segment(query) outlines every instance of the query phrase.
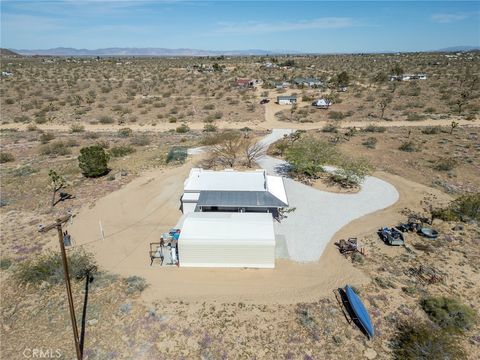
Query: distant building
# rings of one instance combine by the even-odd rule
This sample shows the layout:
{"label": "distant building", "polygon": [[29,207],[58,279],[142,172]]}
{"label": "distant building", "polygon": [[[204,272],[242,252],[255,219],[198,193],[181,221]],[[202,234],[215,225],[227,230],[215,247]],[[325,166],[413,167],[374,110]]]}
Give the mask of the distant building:
{"label": "distant building", "polygon": [[322,98],[317,100],[316,100],[311,104],[314,106],[320,109],[327,109],[332,105],[332,101],[327,99]]}
{"label": "distant building", "polygon": [[2,76],[4,76],[8,77],[13,76],[13,73],[9,71],[2,71]]}
{"label": "distant building", "polygon": [[239,87],[247,88],[249,87],[253,87],[257,82],[256,80],[248,79],[236,79],[235,84]]}
{"label": "distant building", "polygon": [[316,87],[318,87],[323,86],[323,82],[320,80],[315,78],[309,77],[305,78],[301,77],[298,77],[293,79],[293,83],[299,86]]}
{"label": "distant building", "polygon": [[411,74],[393,75],[389,75],[389,81],[400,81],[419,80],[425,80],[427,79],[427,75],[423,73],[419,73],[421,74]]}
{"label": "distant building", "polygon": [[291,105],[296,104],[297,101],[297,97],[295,96],[278,96],[277,99],[277,103],[280,105]]}

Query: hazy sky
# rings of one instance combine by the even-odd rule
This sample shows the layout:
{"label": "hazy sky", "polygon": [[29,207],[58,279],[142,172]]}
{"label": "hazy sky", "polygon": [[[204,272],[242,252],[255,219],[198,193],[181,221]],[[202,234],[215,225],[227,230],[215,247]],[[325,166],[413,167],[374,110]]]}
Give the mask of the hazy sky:
{"label": "hazy sky", "polygon": [[480,1],[375,1],[371,2],[357,1],[308,1],[304,2],[296,1],[145,1],[99,0],[85,1],[77,0],[37,1],[1,0],[1,47],[20,49],[41,49],[57,47],[70,47],[91,49],[109,47],[145,47],[190,48],[216,50],[242,50],[247,49],[282,50],[293,50],[309,52],[347,52],[431,50],[458,45],[480,46]]}

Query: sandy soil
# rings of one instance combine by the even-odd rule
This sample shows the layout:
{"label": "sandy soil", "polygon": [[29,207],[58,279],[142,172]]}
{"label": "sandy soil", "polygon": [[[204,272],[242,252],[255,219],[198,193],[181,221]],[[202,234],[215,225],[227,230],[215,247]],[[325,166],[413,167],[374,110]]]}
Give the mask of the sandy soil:
{"label": "sandy soil", "polygon": [[[345,284],[362,285],[369,281],[367,276],[353,267],[350,261],[339,255],[333,243],[341,237],[358,236],[374,232],[382,225],[393,225],[399,218],[400,211],[405,207],[418,207],[420,199],[427,193],[434,193],[442,198],[447,196],[438,191],[390,174],[378,172],[374,175],[390,182],[396,186],[402,197],[394,206],[360,218],[347,225],[335,235],[318,262],[300,264],[286,260],[277,260],[275,270],[235,269],[193,269],[154,265],[150,268],[148,252],[150,242],[158,241],[160,234],[175,225],[181,213],[178,207],[183,188],[182,181],[194,164],[191,159],[184,165],[169,169],[155,170],[146,173],[120,190],[106,196],[92,206],[85,206],[67,228],[75,240],[75,246],[81,246],[93,253],[102,268],[124,276],[143,276],[151,285],[142,295],[147,302],[169,299],[193,301],[218,301],[222,302],[237,301],[261,303],[297,303],[301,301],[314,301],[320,297],[328,296],[332,290]],[[99,220],[104,228],[105,239],[101,240]],[[56,240],[52,238],[52,245],[56,245]],[[391,248],[394,253],[397,248]]]}

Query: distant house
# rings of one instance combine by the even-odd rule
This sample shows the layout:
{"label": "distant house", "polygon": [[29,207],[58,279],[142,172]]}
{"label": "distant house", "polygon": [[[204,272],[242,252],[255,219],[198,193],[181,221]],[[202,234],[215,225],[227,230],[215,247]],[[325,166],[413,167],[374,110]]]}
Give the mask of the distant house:
{"label": "distant house", "polygon": [[427,75],[423,73],[419,74],[411,74],[393,75],[389,75],[389,81],[400,81],[419,80],[425,80],[427,79]]}
{"label": "distant house", "polygon": [[238,87],[247,88],[253,87],[257,82],[257,80],[253,79],[236,79],[235,83]]}
{"label": "distant house", "polygon": [[296,104],[297,101],[297,97],[295,96],[278,96],[277,99],[277,103],[280,105],[291,105]]}
{"label": "distant house", "polygon": [[316,100],[311,104],[314,106],[320,109],[327,109],[332,105],[332,101],[327,99],[322,98],[317,100]]}
{"label": "distant house", "polygon": [[8,77],[13,76],[13,73],[9,71],[2,71],[2,76],[4,76]]}
{"label": "distant house", "polygon": [[317,87],[323,86],[323,82],[322,81],[312,77],[302,78],[304,77],[298,77],[293,79],[293,83],[297,85],[298,86]]}

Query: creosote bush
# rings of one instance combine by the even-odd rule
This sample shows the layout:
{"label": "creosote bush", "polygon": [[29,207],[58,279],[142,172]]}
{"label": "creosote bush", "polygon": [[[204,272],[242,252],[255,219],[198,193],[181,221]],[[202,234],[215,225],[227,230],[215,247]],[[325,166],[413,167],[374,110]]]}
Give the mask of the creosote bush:
{"label": "creosote bush", "polygon": [[419,151],[418,146],[412,141],[405,141],[400,145],[399,150],[406,152],[414,152]]}
{"label": "creosote bush", "polygon": [[458,164],[456,159],[452,158],[441,158],[435,163],[434,168],[435,170],[442,171],[450,171],[454,169],[457,165]]}
{"label": "creosote bush", "polygon": [[190,129],[187,124],[182,124],[182,125],[176,128],[176,132],[179,133],[186,133],[190,131]]}
{"label": "creosote bush", "polygon": [[[29,283],[34,285],[38,285],[45,281],[53,285],[58,284],[64,281],[63,267],[60,253],[56,252],[51,252],[17,264],[14,269],[14,276],[23,284]],[[74,250],[67,253],[67,257],[69,268],[69,274],[71,278],[79,278],[83,276],[86,270],[90,269],[96,265],[91,255],[81,250]]]}
{"label": "creosote bush", "polygon": [[473,220],[480,221],[480,193],[474,193],[461,196],[452,202],[445,208],[436,209],[432,210],[432,218],[437,218],[446,221],[464,221]]}
{"label": "creosote bush", "polygon": [[129,294],[132,294],[137,292],[141,292],[146,289],[148,285],[145,279],[141,277],[137,276],[131,276],[127,278],[125,278],[125,283],[127,284],[127,288],[126,292]]}
{"label": "creosote bush", "polygon": [[439,359],[463,359],[465,354],[458,341],[457,337],[439,328],[426,323],[405,323],[400,325],[395,341],[393,343],[393,350],[394,358],[398,360]]}
{"label": "creosote bush", "polygon": [[372,125],[368,125],[364,130],[365,132],[382,133],[386,131],[386,127],[382,126]]}
{"label": "creosote bush", "polygon": [[461,303],[457,299],[442,297],[429,297],[421,301],[421,306],[425,312],[426,312],[430,319],[442,328],[454,331],[461,331],[470,329],[475,323],[476,314],[473,309]]}
{"label": "creosote bush", "polygon": [[183,163],[187,157],[187,148],[178,146],[174,146],[169,149],[167,156],[166,161],[167,164],[171,162]]}
{"label": "creosote bush", "polygon": [[122,145],[120,146],[115,146],[111,148],[109,152],[112,157],[122,157],[131,154],[135,152],[135,148],[134,148],[130,146]]}
{"label": "creosote bush", "polygon": [[14,157],[11,153],[5,152],[0,152],[0,163],[4,164],[3,163],[12,162],[16,159]]}

